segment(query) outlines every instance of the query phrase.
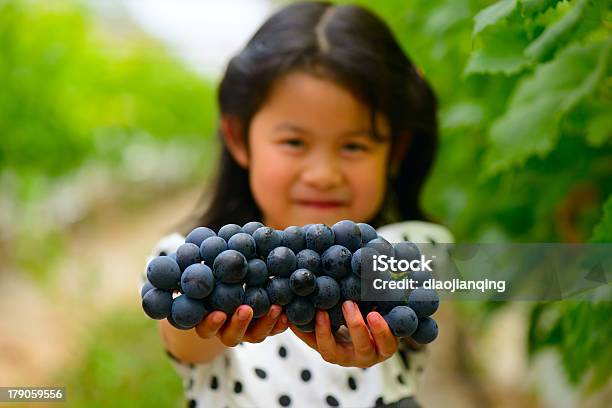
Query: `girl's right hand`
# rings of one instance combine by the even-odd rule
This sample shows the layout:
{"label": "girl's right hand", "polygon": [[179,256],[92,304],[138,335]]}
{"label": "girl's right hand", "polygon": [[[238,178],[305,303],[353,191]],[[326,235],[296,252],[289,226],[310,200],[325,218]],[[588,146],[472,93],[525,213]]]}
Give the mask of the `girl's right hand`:
{"label": "girl's right hand", "polygon": [[214,311],[208,314],[206,318],[195,327],[196,333],[202,338],[207,339],[217,336],[225,346],[232,347],[242,342],[258,343],[263,341],[266,337],[275,335],[285,331],[288,327],[288,321],[286,315],[282,314],[282,307],[279,305],[272,305],[266,315],[258,319],[257,322],[249,327],[253,315],[253,311],[251,307],[247,305],[240,305],[236,310],[227,323],[227,313],[220,311]]}

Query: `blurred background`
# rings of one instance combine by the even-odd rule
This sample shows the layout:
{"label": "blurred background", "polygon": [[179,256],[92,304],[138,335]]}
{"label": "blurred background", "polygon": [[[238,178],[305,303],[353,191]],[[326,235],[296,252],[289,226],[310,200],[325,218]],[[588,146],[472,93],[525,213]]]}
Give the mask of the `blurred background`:
{"label": "blurred background", "polygon": [[[284,2],[265,0],[80,0],[0,0],[0,339],[0,386],[67,386],[67,406],[183,406],[182,385],[163,352],[154,322],[143,315],[137,290],[138,279],[153,245],[192,212],[215,164],[217,150],[215,88],[229,57],[239,50],[265,18]],[[612,83],[610,59],[612,16],[609,2],[593,0],[395,0],[359,1],[388,21],[406,51],[435,88],[440,100],[441,148],[423,200],[426,210],[454,233],[458,242],[612,242]],[[430,358],[419,397],[425,407],[605,407],[612,401],[612,303],[563,302],[541,303],[519,302],[505,303],[451,302],[439,310],[440,338],[430,346]]]}

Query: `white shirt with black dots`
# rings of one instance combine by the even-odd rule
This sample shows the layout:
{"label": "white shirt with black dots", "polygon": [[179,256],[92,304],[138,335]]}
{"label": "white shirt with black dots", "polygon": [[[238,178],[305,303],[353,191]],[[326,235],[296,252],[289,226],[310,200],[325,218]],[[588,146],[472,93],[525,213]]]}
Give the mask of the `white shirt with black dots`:
{"label": "white shirt with black dots", "polygon": [[[398,408],[419,407],[414,397],[419,379],[425,364],[426,350],[418,352],[405,348],[402,341],[400,351],[388,359],[367,369],[344,367],[326,362],[318,353],[303,342],[289,329],[260,343],[242,343],[235,347],[229,348],[208,364],[190,364],[181,362],[171,357],[173,365],[183,381],[188,407],[255,408],[290,407],[294,408],[331,407],[365,408],[382,407],[389,404]],[[453,238],[446,228],[430,223],[411,221],[383,227],[378,230],[378,234],[393,242],[404,241],[431,243],[441,242],[450,243]],[[172,253],[184,242],[185,236],[175,233],[161,239],[152,252],[147,262],[155,256]]]}

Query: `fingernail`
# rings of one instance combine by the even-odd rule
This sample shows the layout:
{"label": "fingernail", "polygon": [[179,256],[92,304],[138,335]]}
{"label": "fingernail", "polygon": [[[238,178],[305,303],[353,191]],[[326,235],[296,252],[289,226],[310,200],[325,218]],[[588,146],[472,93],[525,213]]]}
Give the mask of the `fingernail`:
{"label": "fingernail", "polygon": [[249,310],[245,307],[246,308],[240,308],[238,311],[238,320],[243,321],[249,320],[250,314]]}
{"label": "fingernail", "polygon": [[219,313],[218,313],[214,315],[212,320],[214,324],[218,325],[224,322],[225,318],[226,317]]}
{"label": "fingernail", "polygon": [[381,321],[382,317],[379,315],[375,313],[370,313],[367,317],[371,325],[375,326],[379,326],[383,323]]}
{"label": "fingernail", "polygon": [[281,312],[281,309],[277,307],[273,306],[271,307],[270,316],[273,319],[277,319]]}
{"label": "fingernail", "polygon": [[287,324],[287,319],[286,315],[282,315],[280,319],[283,325]]}
{"label": "fingernail", "polygon": [[346,313],[350,313],[354,311],[354,306],[352,301],[351,301],[348,300],[343,303],[343,308]]}

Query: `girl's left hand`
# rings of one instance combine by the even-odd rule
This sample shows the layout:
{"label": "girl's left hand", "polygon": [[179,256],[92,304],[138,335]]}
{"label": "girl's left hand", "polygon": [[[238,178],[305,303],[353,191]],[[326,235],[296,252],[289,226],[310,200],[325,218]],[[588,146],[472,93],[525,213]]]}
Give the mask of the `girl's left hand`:
{"label": "girl's left hand", "polygon": [[320,354],[325,361],[343,366],[365,368],[370,367],[391,357],[398,349],[399,339],[392,334],[386,322],[378,312],[370,312],[367,317],[370,330],[366,325],[357,304],[351,301],[345,301],[342,306],[343,312],[352,341],[350,342],[337,341],[331,331],[329,316],[327,312],[318,310],[315,317],[315,333],[305,333],[301,331],[294,325],[290,325],[291,330],[303,341]]}

